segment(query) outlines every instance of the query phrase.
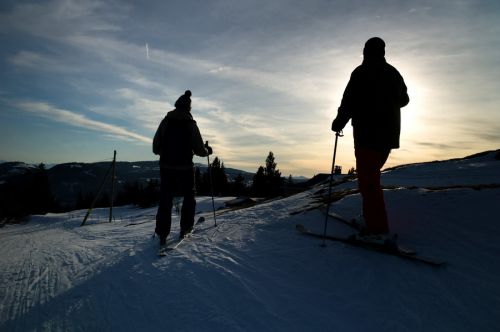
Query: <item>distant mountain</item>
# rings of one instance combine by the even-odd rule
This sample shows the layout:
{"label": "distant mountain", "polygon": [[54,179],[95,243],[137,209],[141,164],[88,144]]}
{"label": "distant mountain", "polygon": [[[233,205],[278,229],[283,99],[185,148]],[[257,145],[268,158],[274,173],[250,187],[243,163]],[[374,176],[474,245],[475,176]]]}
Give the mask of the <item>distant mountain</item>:
{"label": "distant mountain", "polygon": [[[253,177],[255,173],[253,173],[233,168],[225,168],[225,172],[228,176],[230,180],[234,180],[234,178],[241,174],[245,179],[246,181],[250,181]],[[201,172],[205,172],[207,168],[207,165],[199,163],[195,163],[195,167],[199,167]]]}
{"label": "distant mountain", "polygon": [[17,183],[21,180],[24,175],[30,174],[33,170],[37,169],[37,166],[20,162],[4,162],[0,164],[0,185],[9,182]]}
{"label": "distant mountain", "polygon": [[[64,207],[72,207],[75,203],[77,198],[80,193],[84,195],[97,192],[105,177],[110,168],[111,162],[83,163],[73,162],[54,165],[46,169],[53,194],[54,194],[56,201]],[[160,176],[158,161],[139,161],[135,162],[116,162],[116,192],[120,191],[126,183],[146,183],[151,180],[159,180]],[[20,162],[6,162],[0,164],[0,185],[7,183],[18,183],[28,174],[34,170],[38,169],[38,165],[33,165]],[[246,181],[250,181],[254,174],[252,173],[232,168],[226,168],[226,173],[231,181],[240,174],[244,177]],[[196,164],[202,173],[206,172],[207,166],[202,164]],[[110,185],[105,185],[104,193],[110,193]]]}
{"label": "distant mountain", "polygon": [[[68,163],[56,165],[47,170],[52,188],[57,201],[64,205],[69,205],[74,203],[79,193],[85,194],[92,193],[96,193],[110,168],[111,162],[99,162],[97,163]],[[135,183],[133,182],[145,183],[152,179],[159,179],[159,170],[157,162],[116,162],[116,191],[120,191],[125,183]],[[109,185],[105,187],[104,192],[110,193]]]}

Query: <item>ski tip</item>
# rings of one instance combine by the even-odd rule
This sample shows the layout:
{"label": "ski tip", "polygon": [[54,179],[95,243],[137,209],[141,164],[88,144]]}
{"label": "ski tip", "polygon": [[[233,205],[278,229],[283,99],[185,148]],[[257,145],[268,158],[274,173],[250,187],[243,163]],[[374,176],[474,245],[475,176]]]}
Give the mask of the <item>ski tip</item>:
{"label": "ski tip", "polygon": [[424,257],[419,257],[419,260],[432,266],[437,268],[442,267],[447,265],[447,262],[443,260],[438,260],[430,258]]}
{"label": "ski tip", "polygon": [[174,250],[174,248],[173,247],[169,247],[159,251],[158,254],[159,257],[163,257],[167,255],[168,253],[169,252]]}

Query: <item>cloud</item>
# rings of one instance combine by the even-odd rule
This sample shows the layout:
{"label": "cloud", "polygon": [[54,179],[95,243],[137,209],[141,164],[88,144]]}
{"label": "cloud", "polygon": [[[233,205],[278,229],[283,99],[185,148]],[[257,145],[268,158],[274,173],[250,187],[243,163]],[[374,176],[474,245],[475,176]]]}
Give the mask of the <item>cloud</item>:
{"label": "cloud", "polygon": [[113,6],[112,10],[106,2],[102,1],[53,0],[40,3],[31,3],[17,4],[12,11],[4,14],[0,14],[0,26],[4,27],[9,30],[28,32],[33,35],[49,39],[58,40],[64,39],[71,35],[86,33],[113,32],[122,30],[115,22],[124,18],[129,8],[127,5]]}
{"label": "cloud", "polygon": [[45,67],[49,64],[52,64],[52,60],[51,62],[50,59],[46,58],[42,55],[34,52],[26,51],[20,51],[14,56],[9,59],[10,62],[15,65],[25,67]]}
{"label": "cloud", "polygon": [[453,144],[440,143],[434,142],[415,142],[415,144],[424,148],[429,148],[441,151],[450,150],[455,150],[457,149],[457,145]]}
{"label": "cloud", "polygon": [[[220,87],[238,94],[242,91],[252,91],[269,95],[269,100],[284,96],[305,102],[316,100],[326,103],[331,101],[331,97],[324,91],[331,88],[331,75],[321,76],[316,74],[325,68],[319,62],[313,65],[302,62],[300,56],[294,59],[288,55],[286,61],[288,66],[284,69],[281,65],[277,64],[272,69],[229,63],[230,60],[213,59],[206,57],[181,53],[167,49],[155,48],[153,58],[148,43],[146,50],[149,61],[146,67],[142,59],[144,52],[144,45],[139,45],[104,35],[97,36],[91,35],[76,35],[66,41],[67,45],[86,51],[92,50],[92,55],[97,57],[109,67],[105,70],[112,70],[115,76],[121,76],[129,79],[142,75],[141,81],[143,85],[158,85],[158,80],[172,79],[178,77],[184,80],[195,81],[210,81],[212,85]],[[153,79],[145,79],[144,74],[148,74]],[[262,58],[262,64],[271,60]],[[321,58],[327,63],[327,55]],[[256,102],[262,100],[257,98]],[[285,60],[280,58],[280,62]],[[291,70],[286,68],[296,68]]]}
{"label": "cloud", "polygon": [[14,55],[8,58],[8,61],[12,64],[19,67],[23,67],[32,70],[39,70],[56,72],[63,73],[75,73],[79,71],[77,67],[59,59],[55,57],[44,54],[39,52],[27,51],[23,50],[18,52]]}
{"label": "cloud", "polygon": [[412,8],[407,12],[412,13],[427,12],[433,9],[432,8],[432,7],[427,6],[425,7]]}
{"label": "cloud", "polygon": [[132,140],[137,142],[150,144],[152,140],[148,137],[132,132],[125,128],[110,124],[90,119],[84,115],[58,108],[44,102],[30,102],[27,101],[15,103],[20,110],[34,114],[45,118],[72,126],[83,128],[90,130],[97,131],[105,135],[110,135],[116,138],[129,141]]}

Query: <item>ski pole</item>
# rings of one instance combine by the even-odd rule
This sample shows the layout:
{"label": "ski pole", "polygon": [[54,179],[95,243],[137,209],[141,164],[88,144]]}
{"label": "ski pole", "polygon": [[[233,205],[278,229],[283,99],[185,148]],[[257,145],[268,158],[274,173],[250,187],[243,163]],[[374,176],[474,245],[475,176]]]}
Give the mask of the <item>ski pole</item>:
{"label": "ski pole", "polygon": [[343,135],[341,130],[340,132],[336,132],[335,136],[335,140],[332,165],[330,176],[329,185],[329,187],[327,199],[327,206],[324,224],[323,240],[322,247],[326,247],[326,241],[327,223],[329,215],[329,211],[331,202],[331,196],[333,177],[335,164],[337,147],[338,137],[342,137]]}
{"label": "ski pole", "polygon": [[[215,225],[215,228],[217,225],[215,210],[215,205],[214,200],[213,185],[212,174],[211,169],[209,156],[207,153],[207,158],[209,177],[210,184],[212,203],[213,213]],[[208,147],[208,141],[206,141],[205,146]]]}

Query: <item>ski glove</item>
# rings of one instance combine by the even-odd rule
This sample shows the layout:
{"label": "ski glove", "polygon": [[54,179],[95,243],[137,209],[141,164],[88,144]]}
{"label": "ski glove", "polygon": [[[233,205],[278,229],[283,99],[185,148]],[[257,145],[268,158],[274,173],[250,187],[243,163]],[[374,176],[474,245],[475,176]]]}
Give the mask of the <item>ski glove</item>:
{"label": "ski glove", "polygon": [[209,146],[205,147],[207,148],[208,154],[208,155],[212,155],[213,153],[213,151],[211,147]]}
{"label": "ski glove", "polygon": [[333,132],[341,132],[343,129],[345,125],[346,124],[342,124],[337,117],[332,123],[332,124],[331,128]]}
{"label": "ski glove", "polygon": [[213,153],[213,149],[208,145],[208,141],[205,143],[205,147],[207,151],[207,155],[211,155]]}

